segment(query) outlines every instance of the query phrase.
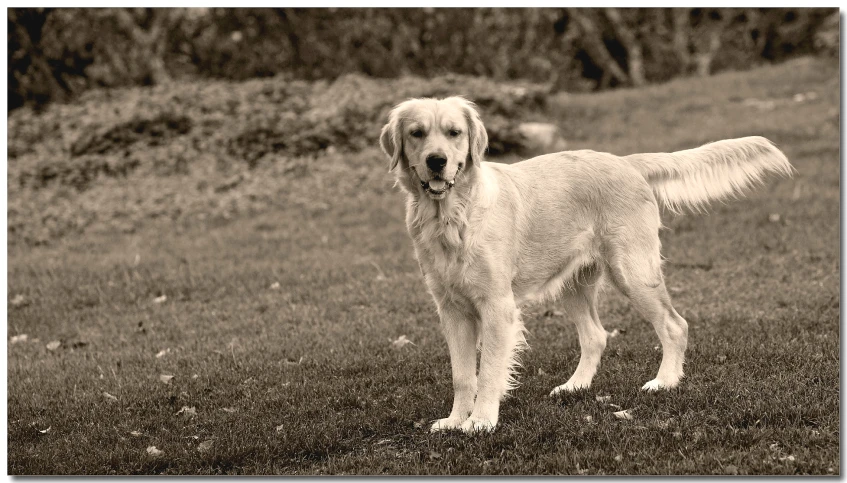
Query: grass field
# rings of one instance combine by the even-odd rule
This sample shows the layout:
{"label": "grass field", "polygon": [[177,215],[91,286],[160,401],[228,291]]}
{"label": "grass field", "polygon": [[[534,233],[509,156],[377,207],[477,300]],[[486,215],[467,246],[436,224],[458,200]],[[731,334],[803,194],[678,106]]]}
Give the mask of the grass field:
{"label": "grass field", "polygon": [[[202,225],[152,221],[132,233],[93,231],[39,246],[11,245],[8,254],[8,473],[16,474],[840,474],[839,428],[839,67],[811,58],[785,64],[631,90],[555,97],[546,115],[561,125],[572,149],[588,148],[618,153],[676,150],[723,138],[762,134],[780,145],[798,171],[792,180],[772,180],[745,199],[714,206],[709,215],[663,215],[667,283],[678,311],[691,325],[686,377],[679,389],[651,395],[638,390],[657,370],[661,355],[655,333],[612,288],[603,297],[600,317],[612,337],[592,388],[553,402],[546,394],[569,377],[580,355],[575,331],[555,304],[525,310],[531,350],[524,354],[519,387],[503,402],[498,429],[491,435],[429,434],[428,423],[449,413],[452,394],[448,353],[405,232],[402,199],[376,146],[354,154],[328,154],[287,186],[278,205],[261,213]],[[619,421],[612,413],[627,408],[635,418]],[[392,344],[403,335],[413,344]]]}

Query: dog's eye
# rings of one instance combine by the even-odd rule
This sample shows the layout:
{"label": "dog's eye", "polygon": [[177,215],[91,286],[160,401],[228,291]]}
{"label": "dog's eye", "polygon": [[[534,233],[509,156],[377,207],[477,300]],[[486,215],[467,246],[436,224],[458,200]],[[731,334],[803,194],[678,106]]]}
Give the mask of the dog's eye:
{"label": "dog's eye", "polygon": [[420,130],[415,130],[410,133],[412,137],[420,138],[423,136],[423,132]]}
{"label": "dog's eye", "polygon": [[460,135],[461,133],[461,131],[454,129],[452,129],[448,131],[448,134],[452,137],[456,137]]}

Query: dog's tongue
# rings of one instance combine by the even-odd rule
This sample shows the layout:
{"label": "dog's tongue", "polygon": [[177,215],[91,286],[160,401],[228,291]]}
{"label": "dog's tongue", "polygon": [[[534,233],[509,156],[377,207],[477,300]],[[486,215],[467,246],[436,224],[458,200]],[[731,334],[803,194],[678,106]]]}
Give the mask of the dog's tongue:
{"label": "dog's tongue", "polygon": [[445,189],[446,185],[446,181],[442,180],[431,180],[429,183],[430,190],[431,189],[435,191],[441,191]]}

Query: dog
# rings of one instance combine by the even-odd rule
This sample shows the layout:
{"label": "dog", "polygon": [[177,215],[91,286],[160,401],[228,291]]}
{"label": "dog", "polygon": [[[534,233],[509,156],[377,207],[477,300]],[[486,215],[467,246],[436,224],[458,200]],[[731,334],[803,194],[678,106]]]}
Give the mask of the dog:
{"label": "dog", "polygon": [[[656,377],[641,387],[648,391],[674,388],[681,382],[688,337],[687,323],[673,307],[663,279],[659,236],[661,203],[673,211],[702,208],[712,201],[738,196],[769,173],[792,176],[793,168],[783,153],[764,137],[748,137],[718,141],[685,151],[620,156],[587,150],[547,154],[510,165],[483,161],[489,137],[474,104],[460,96],[441,99],[410,99],[395,106],[381,132],[379,141],[406,199],[406,223],[426,285],[435,302],[451,360],[454,399],[450,415],[431,424],[431,432],[456,429],[469,433],[494,430],[498,422],[500,400],[516,385],[514,375],[520,350],[526,347],[525,330],[518,307],[529,302],[560,299],[577,328],[581,354],[573,376],[551,391],[551,396],[590,387],[608,340],[597,313],[597,292],[602,280],[609,280],[653,326],[662,344],[662,359]],[[477,347],[480,352],[477,374]]]}

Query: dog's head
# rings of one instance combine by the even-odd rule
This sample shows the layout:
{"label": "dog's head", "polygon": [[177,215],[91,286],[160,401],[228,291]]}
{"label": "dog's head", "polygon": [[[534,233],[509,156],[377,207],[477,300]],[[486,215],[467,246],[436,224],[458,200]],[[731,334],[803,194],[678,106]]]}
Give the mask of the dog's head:
{"label": "dog's head", "polygon": [[398,177],[406,190],[425,194],[435,200],[444,199],[456,184],[461,182],[463,172],[480,166],[488,141],[488,136],[473,103],[461,97],[451,97],[444,99],[410,99],[398,105],[391,111],[388,122],[381,131],[380,146],[390,159],[389,171],[399,168]]}

